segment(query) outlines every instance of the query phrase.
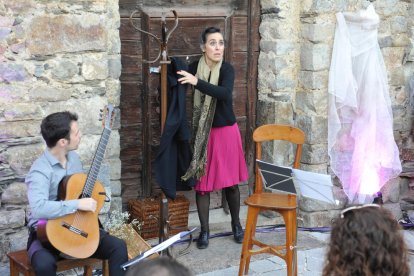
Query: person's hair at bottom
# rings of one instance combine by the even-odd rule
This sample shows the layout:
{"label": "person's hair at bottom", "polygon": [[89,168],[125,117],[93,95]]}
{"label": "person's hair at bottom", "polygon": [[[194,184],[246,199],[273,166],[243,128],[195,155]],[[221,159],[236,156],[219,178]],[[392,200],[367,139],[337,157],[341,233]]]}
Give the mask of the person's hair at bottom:
{"label": "person's hair at bottom", "polygon": [[383,208],[365,207],[365,208],[350,210],[343,214],[343,218],[336,219],[333,226],[325,266],[323,272],[323,276],[332,276],[389,275],[408,276],[410,271],[408,264],[408,255],[406,246],[398,224],[389,211]]}
{"label": "person's hair at bottom", "polygon": [[167,257],[159,257],[154,259],[146,259],[133,266],[129,267],[127,271],[127,276],[193,276],[190,270],[182,264],[175,260]]}

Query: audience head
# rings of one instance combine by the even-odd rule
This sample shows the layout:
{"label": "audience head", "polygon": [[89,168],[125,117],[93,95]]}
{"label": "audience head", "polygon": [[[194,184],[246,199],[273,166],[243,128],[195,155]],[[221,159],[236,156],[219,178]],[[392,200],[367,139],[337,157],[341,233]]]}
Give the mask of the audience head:
{"label": "audience head", "polygon": [[127,276],[193,276],[190,270],[180,263],[173,259],[166,257],[161,257],[153,259],[146,259],[131,267],[127,271]]}
{"label": "audience head", "polygon": [[407,250],[399,225],[390,212],[378,205],[372,204],[368,205],[351,207],[341,212],[341,216],[335,221],[332,229],[326,263],[323,272],[324,276],[335,276],[339,275],[343,276],[374,275],[390,275],[409,276],[409,271]]}

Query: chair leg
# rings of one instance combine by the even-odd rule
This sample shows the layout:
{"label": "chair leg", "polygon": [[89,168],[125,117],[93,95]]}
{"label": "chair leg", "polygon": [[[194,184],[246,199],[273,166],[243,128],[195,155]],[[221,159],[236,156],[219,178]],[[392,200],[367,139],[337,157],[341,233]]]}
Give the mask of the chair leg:
{"label": "chair leg", "polygon": [[258,208],[248,207],[248,209],[246,225],[241,255],[239,269],[239,276],[243,275],[243,271],[245,275],[246,274],[248,273],[250,261],[250,255],[249,250],[251,250],[253,246],[252,242],[252,238],[255,236],[257,220],[257,217],[259,213],[260,209]]}
{"label": "chair leg", "polygon": [[291,210],[281,213],[285,221],[286,229],[286,254],[285,259],[287,266],[287,275],[290,276],[297,275],[297,260],[296,251],[297,253],[296,247],[297,243],[296,242],[297,237],[296,232],[297,227],[296,222],[296,210]]}
{"label": "chair leg", "polygon": [[102,266],[103,276],[109,276],[109,265],[108,260],[103,260]]}
{"label": "chair leg", "polygon": [[89,265],[85,265],[84,268],[84,274],[82,275],[87,276],[92,276],[92,267]]}
{"label": "chair leg", "polygon": [[19,272],[15,263],[13,259],[12,261],[10,258],[10,276],[18,276],[19,274]]}

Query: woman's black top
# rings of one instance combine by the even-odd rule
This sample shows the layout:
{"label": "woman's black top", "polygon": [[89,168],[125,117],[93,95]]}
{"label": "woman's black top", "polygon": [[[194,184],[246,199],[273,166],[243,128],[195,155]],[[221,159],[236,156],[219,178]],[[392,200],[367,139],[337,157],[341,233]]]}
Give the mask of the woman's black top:
{"label": "woman's black top", "polygon": [[[219,80],[217,86],[209,83],[209,82],[199,79],[197,85],[194,87],[201,92],[213,97],[217,99],[216,109],[215,112],[212,127],[232,126],[236,122],[236,118],[233,111],[232,100],[232,94],[234,82],[234,70],[232,65],[228,63],[223,61],[220,71]],[[198,60],[189,65],[189,72],[194,75],[197,73]]]}

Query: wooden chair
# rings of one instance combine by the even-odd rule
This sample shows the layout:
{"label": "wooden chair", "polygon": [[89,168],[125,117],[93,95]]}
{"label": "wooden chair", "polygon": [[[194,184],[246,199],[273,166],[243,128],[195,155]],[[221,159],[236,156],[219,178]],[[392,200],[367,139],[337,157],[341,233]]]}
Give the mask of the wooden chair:
{"label": "wooden chair", "polygon": [[[99,263],[102,263],[103,276],[109,276],[109,266],[107,260],[103,260],[91,258],[87,258],[85,259],[62,259],[57,262],[57,272],[63,271],[79,267],[84,267],[84,276],[92,276],[92,267],[95,265],[99,265]],[[25,276],[34,276],[35,274],[33,268],[30,263],[26,250],[19,250],[21,251],[11,252],[7,254],[10,262],[10,276],[17,276],[21,273]]]}
{"label": "wooden chair", "polygon": [[[282,194],[263,192],[263,185],[261,175],[256,164],[255,192],[244,201],[248,208],[247,219],[240,261],[239,272],[239,276],[243,275],[243,270],[246,275],[249,269],[250,259],[252,255],[264,253],[272,254],[284,259],[287,265],[287,275],[297,275],[296,250],[297,218],[296,214],[297,204],[296,195],[288,194]],[[256,159],[261,159],[262,153],[262,142],[268,141],[283,140],[296,144],[296,152],[293,167],[298,168],[300,164],[301,154],[305,136],[302,130],[288,125],[277,125],[271,124],[258,127],[253,133],[253,139],[256,144]],[[259,212],[265,210],[271,210],[280,213],[285,222],[286,239],[286,243],[282,245],[275,245],[265,244],[255,238],[257,219]],[[252,247],[254,246],[260,247],[257,249]]]}

